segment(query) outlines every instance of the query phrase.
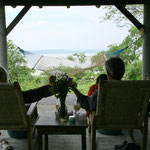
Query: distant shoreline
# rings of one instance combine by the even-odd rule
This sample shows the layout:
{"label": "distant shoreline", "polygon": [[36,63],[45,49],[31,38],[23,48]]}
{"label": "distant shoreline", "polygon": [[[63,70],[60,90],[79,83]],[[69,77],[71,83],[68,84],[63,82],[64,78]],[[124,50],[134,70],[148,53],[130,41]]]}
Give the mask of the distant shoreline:
{"label": "distant shoreline", "polygon": [[70,56],[74,54],[75,53],[85,53],[86,56],[91,56],[96,54],[100,52],[100,50],[63,50],[65,49],[60,50],[56,49],[57,50],[29,50],[28,52],[39,55],[50,56],[54,57],[58,57],[58,55],[61,56]]}
{"label": "distant shoreline", "polygon": [[[74,52],[73,54],[69,53],[71,54],[65,53],[67,54],[38,54],[41,55],[51,57],[57,57],[62,58],[70,56],[73,56]],[[92,53],[87,53],[84,55],[89,56],[93,56],[97,54]]]}

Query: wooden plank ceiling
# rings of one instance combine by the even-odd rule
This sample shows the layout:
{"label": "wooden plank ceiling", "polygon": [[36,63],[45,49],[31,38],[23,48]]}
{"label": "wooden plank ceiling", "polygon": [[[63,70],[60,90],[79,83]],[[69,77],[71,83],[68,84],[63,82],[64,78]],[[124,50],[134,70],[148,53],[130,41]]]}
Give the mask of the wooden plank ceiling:
{"label": "wooden plank ceiling", "polygon": [[27,5],[34,6],[74,6],[91,5],[120,5],[137,4],[144,4],[144,0],[0,0],[1,1],[0,4],[7,6],[20,6],[18,5],[23,6]]}

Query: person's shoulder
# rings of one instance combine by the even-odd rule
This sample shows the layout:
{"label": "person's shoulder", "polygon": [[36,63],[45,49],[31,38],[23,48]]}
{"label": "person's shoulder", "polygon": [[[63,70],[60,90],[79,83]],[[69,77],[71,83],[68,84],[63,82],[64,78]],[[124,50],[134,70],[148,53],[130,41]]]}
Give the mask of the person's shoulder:
{"label": "person's shoulder", "polygon": [[97,85],[95,84],[94,84],[89,87],[89,88],[93,88]]}
{"label": "person's shoulder", "polygon": [[98,94],[98,90],[96,90],[88,97],[94,98],[95,96],[96,98]]}
{"label": "person's shoulder", "polygon": [[93,95],[97,95],[98,94],[98,90],[95,90],[93,93]]}

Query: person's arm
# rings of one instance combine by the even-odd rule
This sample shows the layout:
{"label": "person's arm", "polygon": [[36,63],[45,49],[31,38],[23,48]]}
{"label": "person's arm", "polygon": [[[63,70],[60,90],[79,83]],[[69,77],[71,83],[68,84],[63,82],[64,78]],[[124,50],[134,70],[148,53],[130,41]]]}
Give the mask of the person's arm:
{"label": "person's arm", "polygon": [[74,92],[78,99],[82,98],[84,95],[75,87],[71,87],[71,90]]}
{"label": "person's arm", "polygon": [[40,100],[45,97],[51,96],[52,94],[51,95],[49,88],[50,90],[50,85],[46,85],[42,86],[38,88],[33,89],[25,91],[22,91],[23,96],[24,100],[24,103],[32,103]]}
{"label": "person's arm", "polygon": [[88,96],[86,96],[79,91],[76,87],[73,87],[71,88],[73,92],[74,92],[77,97],[77,102],[80,103],[81,108],[86,109],[88,112],[90,110],[90,106],[88,100]]}
{"label": "person's arm", "polygon": [[97,104],[97,100],[98,90],[97,90],[90,96],[86,96],[80,92],[77,88],[73,87],[75,88],[72,88],[72,89],[76,95],[78,99],[77,98],[77,102],[79,102],[82,108],[86,109],[88,111],[96,111]]}

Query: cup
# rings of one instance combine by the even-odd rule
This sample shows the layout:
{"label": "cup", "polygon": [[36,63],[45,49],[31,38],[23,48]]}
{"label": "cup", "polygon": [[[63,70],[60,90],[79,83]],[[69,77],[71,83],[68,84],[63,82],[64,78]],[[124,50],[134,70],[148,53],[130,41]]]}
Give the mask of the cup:
{"label": "cup", "polygon": [[74,102],[74,106],[73,106],[75,111],[75,115],[78,115],[79,113],[80,108],[80,104],[76,102]]}
{"label": "cup", "polygon": [[69,117],[69,123],[71,124],[75,124],[75,117],[76,116],[72,115],[70,116]]}
{"label": "cup", "polygon": [[58,102],[55,107],[56,107],[56,110],[58,110],[59,106]]}

